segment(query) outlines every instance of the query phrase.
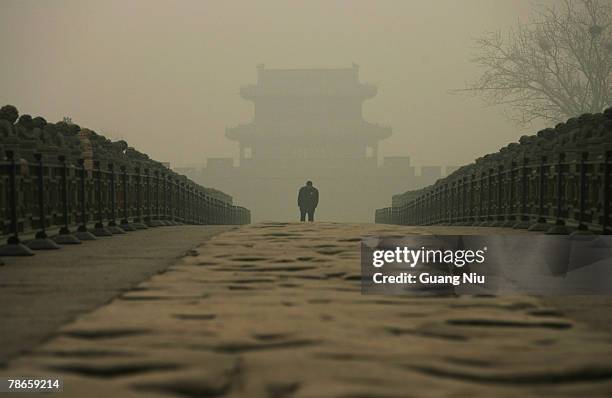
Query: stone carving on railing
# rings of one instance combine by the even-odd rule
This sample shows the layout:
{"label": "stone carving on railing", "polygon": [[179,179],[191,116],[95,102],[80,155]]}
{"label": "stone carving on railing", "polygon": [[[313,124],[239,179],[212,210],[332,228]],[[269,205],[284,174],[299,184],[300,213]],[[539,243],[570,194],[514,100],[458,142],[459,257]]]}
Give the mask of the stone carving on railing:
{"label": "stone carving on railing", "polygon": [[472,225],[523,228],[555,234],[609,233],[612,222],[610,215],[610,187],[611,181],[610,159],[612,155],[612,107],[600,114],[587,114],[571,119],[552,128],[543,129],[533,136],[522,136],[517,143],[512,143],[502,148],[498,152],[480,157],[473,163],[460,168],[450,175],[425,188],[393,196],[392,207],[376,210],[375,222],[409,225]]}
{"label": "stone carving on railing", "polygon": [[[59,244],[78,244],[83,240],[157,226],[184,224],[244,224],[250,222],[250,212],[245,208],[232,205],[230,196],[198,185],[122,141],[112,141],[92,130],[65,122],[49,123],[42,117],[19,116],[17,109],[9,105],[0,109],[0,234],[8,237],[7,245],[0,247],[0,255],[31,255],[36,249],[57,249]],[[22,244],[19,234],[36,233],[35,238]],[[51,239],[47,235],[47,229],[59,229],[59,234]]]}

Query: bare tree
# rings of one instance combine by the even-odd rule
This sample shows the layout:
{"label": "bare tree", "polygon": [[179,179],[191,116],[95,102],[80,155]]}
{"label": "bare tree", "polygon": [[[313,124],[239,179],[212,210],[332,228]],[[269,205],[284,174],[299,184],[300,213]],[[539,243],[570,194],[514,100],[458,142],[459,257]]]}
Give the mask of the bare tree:
{"label": "bare tree", "polygon": [[498,32],[490,33],[476,40],[478,54],[472,61],[484,70],[480,78],[461,90],[483,95],[489,104],[509,104],[511,118],[522,125],[538,120],[559,121],[585,113],[597,113],[612,104],[612,2],[608,0],[562,0],[549,7],[542,8],[537,11],[533,20],[525,24],[520,23],[513,29],[505,34]]}

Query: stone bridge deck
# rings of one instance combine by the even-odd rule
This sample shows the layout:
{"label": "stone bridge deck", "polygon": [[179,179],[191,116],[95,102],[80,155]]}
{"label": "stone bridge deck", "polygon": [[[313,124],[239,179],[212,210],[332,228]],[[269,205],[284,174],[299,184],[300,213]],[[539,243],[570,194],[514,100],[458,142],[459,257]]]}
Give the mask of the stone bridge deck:
{"label": "stone bridge deck", "polygon": [[[63,396],[78,397],[314,397],[511,397],[524,396],[603,397],[612,395],[612,338],[608,331],[565,314],[560,306],[534,297],[470,297],[448,298],[365,296],[360,294],[359,239],[364,234],[449,233],[448,228],[337,224],[329,223],[301,224],[264,223],[229,230],[208,240],[166,269],[95,310],[62,327],[55,336],[29,353],[13,359],[0,371],[2,375],[61,375],[65,383]],[[453,233],[474,232],[472,228],[452,228]]]}

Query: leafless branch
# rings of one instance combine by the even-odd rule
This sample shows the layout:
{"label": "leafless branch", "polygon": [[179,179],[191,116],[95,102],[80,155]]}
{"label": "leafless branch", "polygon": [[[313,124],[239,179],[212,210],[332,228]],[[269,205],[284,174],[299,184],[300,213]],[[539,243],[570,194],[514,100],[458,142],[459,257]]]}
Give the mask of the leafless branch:
{"label": "leafless branch", "polygon": [[537,120],[559,121],[585,113],[599,112],[612,104],[612,3],[608,0],[562,0],[553,6],[536,10],[533,20],[528,23],[520,23],[508,32],[489,32],[475,41],[478,51],[471,61],[483,70],[480,79],[467,83],[466,88],[451,91],[481,95],[488,104],[505,104],[512,110],[511,118],[523,126]]}

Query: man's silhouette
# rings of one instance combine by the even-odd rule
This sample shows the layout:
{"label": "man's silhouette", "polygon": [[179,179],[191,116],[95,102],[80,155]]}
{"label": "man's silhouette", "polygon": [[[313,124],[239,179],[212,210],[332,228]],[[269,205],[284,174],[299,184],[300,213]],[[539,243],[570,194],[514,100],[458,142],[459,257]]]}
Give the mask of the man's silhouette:
{"label": "man's silhouette", "polygon": [[308,221],[310,222],[314,221],[314,213],[319,201],[319,194],[318,190],[314,187],[312,181],[307,181],[306,186],[301,187],[299,191],[298,198],[298,205],[300,209],[300,221],[304,222],[306,219],[306,215],[308,215]]}

